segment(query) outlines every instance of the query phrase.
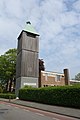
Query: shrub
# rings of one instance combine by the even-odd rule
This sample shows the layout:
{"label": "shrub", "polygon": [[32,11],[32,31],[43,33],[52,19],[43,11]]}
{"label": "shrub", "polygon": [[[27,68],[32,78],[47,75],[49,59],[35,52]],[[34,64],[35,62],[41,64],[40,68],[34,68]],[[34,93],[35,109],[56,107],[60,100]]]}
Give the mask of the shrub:
{"label": "shrub", "polygon": [[32,88],[32,86],[25,85],[24,88]]}
{"label": "shrub", "polygon": [[0,93],[0,98],[10,99],[8,98],[15,99],[16,97],[16,95],[14,94],[4,93]]}
{"label": "shrub", "polygon": [[80,86],[67,86],[63,87],[54,87],[38,88],[28,88],[20,89],[19,92],[19,98],[22,100],[26,100],[38,102],[52,105],[57,105],[64,106],[73,107],[80,108]]}
{"label": "shrub", "polygon": [[0,93],[4,92],[3,91],[2,87],[0,87]]}

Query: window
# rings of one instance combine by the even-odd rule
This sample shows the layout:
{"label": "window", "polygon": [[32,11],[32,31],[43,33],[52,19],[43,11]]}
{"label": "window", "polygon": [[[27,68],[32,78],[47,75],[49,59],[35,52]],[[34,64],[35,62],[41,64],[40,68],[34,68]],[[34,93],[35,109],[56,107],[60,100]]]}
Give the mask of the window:
{"label": "window", "polygon": [[57,81],[60,81],[60,75],[57,75]]}
{"label": "window", "polygon": [[48,85],[43,85],[43,87],[48,87]]}

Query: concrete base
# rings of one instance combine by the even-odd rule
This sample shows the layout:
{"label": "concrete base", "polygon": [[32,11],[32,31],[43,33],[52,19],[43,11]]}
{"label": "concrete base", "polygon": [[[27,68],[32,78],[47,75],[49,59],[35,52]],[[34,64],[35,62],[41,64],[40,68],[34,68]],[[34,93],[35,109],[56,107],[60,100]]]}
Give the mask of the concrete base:
{"label": "concrete base", "polygon": [[20,77],[16,79],[16,88],[15,92],[17,97],[18,97],[19,89],[25,86],[25,85],[34,87],[38,88],[38,78],[28,77]]}

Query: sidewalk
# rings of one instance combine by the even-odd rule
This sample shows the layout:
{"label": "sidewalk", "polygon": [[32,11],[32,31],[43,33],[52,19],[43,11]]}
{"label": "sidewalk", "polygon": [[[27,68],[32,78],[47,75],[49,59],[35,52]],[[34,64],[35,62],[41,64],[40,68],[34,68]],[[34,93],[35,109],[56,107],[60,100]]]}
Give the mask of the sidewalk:
{"label": "sidewalk", "polygon": [[[59,113],[57,114],[65,115],[70,117],[74,117],[80,119],[80,109],[68,108],[67,107],[55,106],[50,105],[42,104],[39,103],[26,101],[18,100],[14,99],[16,100],[11,100],[11,103],[16,104],[23,105],[24,106],[36,108],[42,110],[50,112]],[[9,100],[4,99],[0,98],[0,102],[1,101],[9,102]]]}

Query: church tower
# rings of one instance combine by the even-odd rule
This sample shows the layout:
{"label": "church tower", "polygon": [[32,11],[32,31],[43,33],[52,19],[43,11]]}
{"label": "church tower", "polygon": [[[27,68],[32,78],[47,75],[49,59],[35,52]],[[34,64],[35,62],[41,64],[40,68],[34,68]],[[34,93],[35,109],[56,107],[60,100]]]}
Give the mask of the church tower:
{"label": "church tower", "polygon": [[24,86],[27,85],[34,87],[38,87],[38,83],[39,71],[39,62],[38,58],[39,48],[39,36],[38,34],[33,27],[30,22],[27,22],[26,25],[25,30],[24,28],[18,38],[18,42],[17,55],[16,71],[16,95],[18,95],[18,90]]}

